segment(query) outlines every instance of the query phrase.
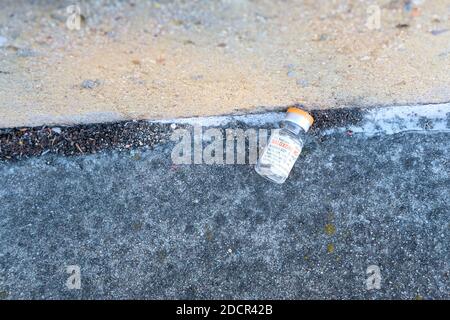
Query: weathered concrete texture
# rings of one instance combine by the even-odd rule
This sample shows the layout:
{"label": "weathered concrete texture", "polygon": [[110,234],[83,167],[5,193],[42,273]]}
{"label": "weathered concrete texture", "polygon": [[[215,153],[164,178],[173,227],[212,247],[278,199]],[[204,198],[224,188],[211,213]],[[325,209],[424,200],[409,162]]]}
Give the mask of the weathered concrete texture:
{"label": "weathered concrete texture", "polygon": [[[292,175],[283,186],[275,185],[259,177],[250,165],[213,166],[209,165],[173,166],[170,158],[171,146],[165,145],[141,154],[116,153],[66,158],[49,156],[0,165],[0,291],[3,298],[306,298],[380,298],[425,299],[450,298],[450,236],[449,229],[450,159],[449,134],[422,132],[370,137],[342,133],[310,140]],[[68,290],[65,285],[67,265],[80,265],[82,274],[82,290]],[[381,290],[365,290],[366,270],[370,264],[381,267]]]}
{"label": "weathered concrete texture", "polygon": [[437,103],[450,102],[450,79],[448,70],[450,55],[450,5],[448,0],[418,1],[395,0],[347,1],[310,0],[258,1],[242,0],[186,1],[177,0],[121,1],[98,0],[78,1],[84,19],[79,30],[70,30],[66,23],[69,17],[67,7],[74,4],[74,0],[2,0],[0,14],[0,127],[73,124],[134,119],[156,119],[225,114],[283,107],[296,103],[304,103],[310,110],[342,107]]}

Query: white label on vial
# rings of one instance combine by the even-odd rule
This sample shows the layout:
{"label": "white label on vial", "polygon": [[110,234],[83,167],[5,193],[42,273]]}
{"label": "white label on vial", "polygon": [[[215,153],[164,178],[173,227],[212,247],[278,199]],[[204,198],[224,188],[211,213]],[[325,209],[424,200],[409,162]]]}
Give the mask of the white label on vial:
{"label": "white label on vial", "polygon": [[270,166],[271,172],[277,175],[288,177],[289,174],[302,149],[300,143],[292,139],[288,136],[280,135],[279,130],[276,130],[271,136],[269,140],[266,148],[260,160],[262,165],[266,166]]}

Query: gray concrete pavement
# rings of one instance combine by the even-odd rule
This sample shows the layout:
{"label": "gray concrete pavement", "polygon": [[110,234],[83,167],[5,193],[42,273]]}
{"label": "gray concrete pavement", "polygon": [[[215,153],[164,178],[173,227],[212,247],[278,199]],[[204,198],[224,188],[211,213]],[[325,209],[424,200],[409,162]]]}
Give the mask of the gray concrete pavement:
{"label": "gray concrete pavement", "polygon": [[[370,136],[337,132],[324,136],[312,136],[285,185],[275,185],[259,177],[250,165],[197,165],[173,166],[170,157],[172,143],[160,145],[154,151],[110,152],[88,156],[66,157],[48,155],[23,161],[0,164],[0,294],[5,299],[40,298],[171,298],[307,298],[382,298],[423,299],[450,298],[450,237],[449,228],[450,160],[449,133],[423,131]],[[371,265],[378,265],[381,271],[381,289],[366,291],[366,270]],[[66,287],[67,265],[79,265],[81,272],[81,290],[70,290]]]}

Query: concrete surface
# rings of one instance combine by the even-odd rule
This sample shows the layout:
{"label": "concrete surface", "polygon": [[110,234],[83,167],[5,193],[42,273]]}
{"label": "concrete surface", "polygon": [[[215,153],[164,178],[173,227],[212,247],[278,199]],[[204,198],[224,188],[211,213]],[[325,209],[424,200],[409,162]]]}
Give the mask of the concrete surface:
{"label": "concrete surface", "polygon": [[[340,1],[314,0],[257,1],[241,0],[199,1],[114,1],[104,0],[78,1],[84,19],[79,30],[69,30],[66,24],[68,18],[67,7],[75,2],[71,0],[2,0],[0,12],[0,127],[85,123],[131,119],[157,119],[222,114],[275,109],[295,103],[304,103],[309,110],[352,106],[369,106],[437,103],[450,102],[449,60],[450,56],[450,4],[448,0],[398,0]],[[375,18],[374,4],[379,6],[380,28],[369,28],[367,23]]]}
{"label": "concrete surface", "polygon": [[[450,299],[450,207],[449,132],[427,131],[427,126],[420,132],[401,132],[389,135],[340,132],[312,135],[291,176],[283,186],[275,185],[263,179],[248,165],[201,165],[173,166],[170,157],[173,144],[161,144],[154,151],[111,152],[95,155],[71,157],[44,156],[23,161],[0,164],[0,296],[7,299],[104,298],[256,298],[353,298]],[[381,268],[381,290],[366,290],[366,270],[372,264]],[[81,269],[81,290],[67,290],[67,265],[79,265]]]}

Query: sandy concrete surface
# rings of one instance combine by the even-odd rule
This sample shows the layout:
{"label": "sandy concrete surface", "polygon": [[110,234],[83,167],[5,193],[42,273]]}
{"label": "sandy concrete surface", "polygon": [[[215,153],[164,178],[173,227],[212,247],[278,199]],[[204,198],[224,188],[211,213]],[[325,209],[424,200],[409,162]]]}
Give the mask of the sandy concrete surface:
{"label": "sandy concrete surface", "polygon": [[[73,1],[47,1],[2,0],[0,6],[0,127],[50,124],[81,123],[143,118],[153,119],[224,114],[284,107],[293,103],[304,103],[307,109],[449,102],[450,98],[450,22],[450,4],[448,0],[385,1],[260,1],[238,0],[206,1],[79,1],[82,17],[80,30],[70,30],[66,23],[69,16],[66,9]],[[373,4],[380,9],[380,28],[370,22],[376,13]]]}

